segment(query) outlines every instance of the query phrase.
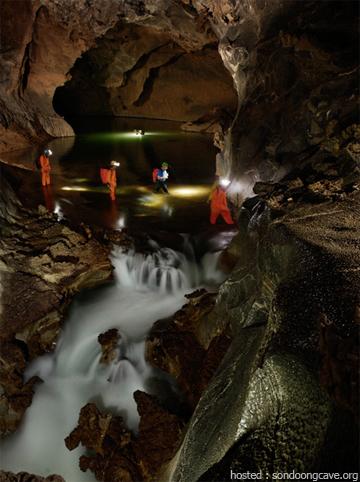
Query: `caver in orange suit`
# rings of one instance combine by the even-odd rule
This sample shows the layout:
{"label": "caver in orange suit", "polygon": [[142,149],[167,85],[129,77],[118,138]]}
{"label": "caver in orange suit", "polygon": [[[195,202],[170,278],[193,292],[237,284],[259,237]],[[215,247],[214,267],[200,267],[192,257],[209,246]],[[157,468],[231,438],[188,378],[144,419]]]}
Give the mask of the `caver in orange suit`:
{"label": "caver in orange suit", "polygon": [[111,168],[110,170],[109,179],[110,197],[112,201],[114,201],[116,197],[116,191],[117,181],[116,174],[116,170],[115,168]]}
{"label": "caver in orange suit", "polygon": [[45,186],[50,185],[50,174],[51,168],[49,158],[44,154],[43,153],[40,157],[41,174],[42,180],[42,185]]}
{"label": "caver in orange suit", "polygon": [[210,216],[210,223],[215,224],[217,219],[220,214],[227,224],[234,224],[227,203],[226,194],[225,190],[218,186],[211,192],[210,203],[210,207],[211,211]]}

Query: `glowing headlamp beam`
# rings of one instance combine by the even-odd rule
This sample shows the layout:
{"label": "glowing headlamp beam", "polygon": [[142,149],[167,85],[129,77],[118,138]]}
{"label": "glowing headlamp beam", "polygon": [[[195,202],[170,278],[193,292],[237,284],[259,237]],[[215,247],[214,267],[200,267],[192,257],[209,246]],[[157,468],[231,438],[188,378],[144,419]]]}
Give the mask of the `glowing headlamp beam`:
{"label": "glowing headlamp beam", "polygon": [[225,178],[221,178],[219,182],[220,182],[220,185],[224,187],[228,187],[231,182],[230,180]]}

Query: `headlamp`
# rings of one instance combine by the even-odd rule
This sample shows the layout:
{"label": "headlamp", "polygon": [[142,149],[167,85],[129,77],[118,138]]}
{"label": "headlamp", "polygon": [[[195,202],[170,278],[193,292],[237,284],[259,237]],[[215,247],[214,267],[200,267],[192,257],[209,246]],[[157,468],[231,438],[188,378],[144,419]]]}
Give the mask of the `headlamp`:
{"label": "headlamp", "polygon": [[220,178],[220,181],[219,182],[222,187],[228,187],[231,182],[231,181],[225,178]]}

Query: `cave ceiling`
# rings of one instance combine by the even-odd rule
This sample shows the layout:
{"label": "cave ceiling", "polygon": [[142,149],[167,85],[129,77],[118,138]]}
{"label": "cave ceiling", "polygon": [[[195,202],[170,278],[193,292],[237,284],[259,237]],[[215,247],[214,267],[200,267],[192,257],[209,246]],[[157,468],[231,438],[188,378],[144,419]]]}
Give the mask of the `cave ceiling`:
{"label": "cave ceiling", "polygon": [[66,117],[73,115],[107,115],[144,117],[182,121],[194,120],[215,109],[233,109],[236,104],[236,94],[231,76],[224,66],[218,52],[214,35],[204,38],[204,45],[199,49],[197,45],[190,49],[175,40],[170,33],[147,26],[118,23],[115,28],[108,32],[98,41],[96,46],[88,51],[76,62],[69,75],[70,79],[64,86],[56,91],[54,99],[55,110]]}

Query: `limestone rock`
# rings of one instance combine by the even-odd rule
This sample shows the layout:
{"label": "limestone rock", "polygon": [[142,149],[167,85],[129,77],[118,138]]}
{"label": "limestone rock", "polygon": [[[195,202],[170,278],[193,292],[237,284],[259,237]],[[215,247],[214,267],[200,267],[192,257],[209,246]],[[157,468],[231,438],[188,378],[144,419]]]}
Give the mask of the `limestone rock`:
{"label": "limestone rock", "polygon": [[131,116],[182,121],[196,119],[214,109],[219,107],[231,109],[237,100],[231,79],[223,65],[215,47],[208,46],[197,52],[188,52],[174,42],[171,35],[142,26],[125,26],[119,25],[117,29],[104,36],[95,48],[91,50],[78,61],[72,70],[72,79],[57,91],[54,102],[57,110],[67,117],[78,113],[94,115],[112,114],[118,116]]}
{"label": "limestone rock", "polygon": [[99,481],[130,482],[150,481],[155,480],[163,465],[171,459],[180,444],[184,422],[159,405],[155,398],[141,391],[136,391],[134,395],[140,417],[139,432],[136,437],[126,428],[121,417],[101,413],[94,404],[90,403],[81,409],[78,425],[65,440],[66,445],[71,451],[80,443],[95,453],[92,455],[85,455],[80,458],[80,467],[82,471],[91,470]]}
{"label": "limestone rock", "polygon": [[215,374],[203,393],[191,419],[178,455],[170,463],[174,481],[227,480],[230,469],[236,472],[273,472],[306,471],[315,466],[323,471],[327,469],[356,471],[358,462],[357,428],[358,402],[359,298],[359,272],[360,254],[357,239],[359,231],[359,195],[354,192],[341,201],[301,205],[283,215],[262,216],[260,224],[243,214],[240,218],[240,233],[234,240],[237,245],[238,263],[230,276],[220,288],[213,312],[213,317],[226,319],[231,325],[232,342]]}
{"label": "limestone rock", "polygon": [[153,365],[170,374],[175,378],[189,405],[193,409],[196,405],[200,397],[224,355],[230,342],[230,338],[223,327],[211,328],[208,317],[214,305],[216,295],[203,290],[187,295],[189,302],[170,319],[156,322],[152,328],[146,342],[146,359]]}
{"label": "limestone rock", "polygon": [[168,462],[174,455],[179,447],[184,426],[184,422],[175,415],[168,412],[160,407],[155,398],[141,391],[135,391],[134,396],[140,417],[139,434],[134,449],[143,471],[144,480],[153,480],[161,470],[162,466]]}
{"label": "limestone rock", "polygon": [[115,360],[119,356],[118,349],[118,344],[121,336],[117,329],[110,329],[104,333],[103,333],[98,336],[98,342],[100,343],[102,351],[102,355],[100,361],[101,363],[108,364]]}
{"label": "limestone rock", "polygon": [[[33,140],[42,142],[51,136],[64,136],[73,134],[71,127],[54,112],[52,102],[55,90],[69,79],[69,73],[78,58],[93,48],[100,48],[103,41],[108,43],[105,50],[104,64],[99,66],[105,75],[103,81],[110,89],[114,112],[118,113],[128,106],[130,115],[147,115],[161,117],[174,115],[156,86],[154,100],[146,104],[147,98],[151,93],[153,83],[173,94],[171,83],[178,78],[179,98],[177,114],[182,119],[198,117],[209,105],[232,102],[235,98],[229,76],[218,75],[223,68],[216,49],[209,55],[209,63],[201,51],[204,46],[213,43],[216,38],[206,18],[199,22],[199,16],[195,9],[184,8],[180,3],[165,0],[141,2],[119,2],[115,0],[101,0],[91,5],[85,0],[43,3],[23,0],[21,12],[16,12],[17,29],[12,24],[16,8],[13,0],[4,0],[1,11],[2,36],[0,104],[2,113],[0,130],[1,134],[0,152],[26,146]],[[196,96],[192,99],[186,86],[181,84],[190,66],[194,81],[199,80]],[[100,88],[89,104],[102,108],[104,96]],[[114,50],[110,48],[116,32],[124,26],[123,37]],[[132,38],[133,33],[126,37],[127,24],[131,24],[133,32],[139,31],[144,40]],[[198,61],[205,70],[207,75],[202,75],[195,65]],[[170,64],[177,60],[180,64],[174,69]],[[117,99],[117,88],[121,94],[121,99]],[[219,80],[212,83],[208,76]],[[155,109],[159,101],[159,111]],[[100,47],[96,43],[99,38]]]}
{"label": "limestone rock", "polygon": [[2,283],[1,330],[0,341],[2,346],[0,362],[2,368],[1,382],[2,392],[0,402],[2,408],[1,433],[4,434],[16,428],[25,410],[31,403],[35,378],[23,385],[23,373],[28,363],[36,357],[54,349],[60,331],[63,314],[73,295],[81,289],[91,287],[108,279],[113,271],[108,256],[109,250],[94,239],[88,239],[81,234],[72,230],[52,216],[44,216],[26,210],[21,206],[7,181],[2,175],[1,184],[0,215],[2,227],[2,235],[0,243],[0,275]]}
{"label": "limestone rock", "polygon": [[103,445],[105,436],[110,424],[112,417],[110,414],[102,415],[101,413],[94,404],[89,403],[81,409],[78,422],[78,425],[65,440],[65,444],[68,449],[72,450],[78,446],[80,442],[89,449],[101,454],[103,454]]}

